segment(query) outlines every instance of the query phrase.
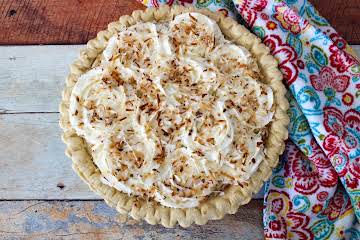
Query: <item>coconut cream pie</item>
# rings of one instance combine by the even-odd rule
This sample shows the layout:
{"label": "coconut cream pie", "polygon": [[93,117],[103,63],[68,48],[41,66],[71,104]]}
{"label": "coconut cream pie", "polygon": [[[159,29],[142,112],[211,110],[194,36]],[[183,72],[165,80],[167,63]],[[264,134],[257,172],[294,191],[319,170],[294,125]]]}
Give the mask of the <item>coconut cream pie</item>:
{"label": "coconut cream pie", "polygon": [[90,41],[86,50],[82,52],[79,60],[73,64],[61,106],[61,125],[65,132],[63,137],[68,146],[67,153],[73,160],[73,167],[86,182],[110,204],[124,214],[129,214],[136,219],[144,219],[151,223],[160,223],[167,227],[178,223],[183,226],[187,226],[194,222],[201,224],[208,220],[221,218],[225,213],[234,213],[240,205],[249,201],[253,192],[257,192],[271,172],[284,148],[284,140],[287,136],[286,126],[288,121],[285,111],[289,106],[284,96],[285,91],[276,62],[269,54],[268,49],[252,34],[232,20],[206,11],[180,7],[171,8],[164,7],[134,12],[132,16],[122,16],[118,22],[110,24],[108,30],[98,34],[97,39]]}

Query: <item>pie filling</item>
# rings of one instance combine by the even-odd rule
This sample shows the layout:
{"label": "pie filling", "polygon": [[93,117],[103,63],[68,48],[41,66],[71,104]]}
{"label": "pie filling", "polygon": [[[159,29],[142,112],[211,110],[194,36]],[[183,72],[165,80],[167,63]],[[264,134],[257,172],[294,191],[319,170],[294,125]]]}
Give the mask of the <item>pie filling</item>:
{"label": "pie filling", "polygon": [[180,208],[189,208],[198,206],[204,200],[215,195],[221,195],[227,186],[245,184],[265,157],[263,141],[266,137],[268,125],[272,120],[274,114],[273,93],[270,87],[260,81],[261,77],[255,61],[246,49],[225,39],[216,22],[199,13],[187,13],[176,16],[172,21],[157,23],[139,23],[122,30],[110,39],[102,57],[100,65],[83,74],[78,80],[73,89],[70,100],[70,121],[77,134],[84,138],[90,147],[93,160],[101,172],[102,182],[132,196],[142,199],[152,199],[167,207]]}

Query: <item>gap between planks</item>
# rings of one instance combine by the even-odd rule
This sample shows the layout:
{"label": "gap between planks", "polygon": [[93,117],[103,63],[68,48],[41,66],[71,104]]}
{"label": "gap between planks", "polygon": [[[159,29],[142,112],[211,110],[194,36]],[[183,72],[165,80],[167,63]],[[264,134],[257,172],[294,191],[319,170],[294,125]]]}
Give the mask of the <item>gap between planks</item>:
{"label": "gap between planks", "polygon": [[178,226],[172,229],[167,229],[159,225],[149,225],[143,221],[139,222],[119,215],[116,210],[109,207],[102,201],[10,201],[6,201],[0,202],[0,238],[5,239],[112,239],[194,239],[198,240],[203,239],[222,239],[226,240],[235,239],[251,240],[256,239],[263,239],[263,233],[262,216],[260,213],[262,209],[262,201],[258,200],[252,202],[245,206],[241,207],[237,213],[233,215],[227,215],[220,221],[209,221],[208,224],[202,226],[194,225],[188,228],[182,228]]}

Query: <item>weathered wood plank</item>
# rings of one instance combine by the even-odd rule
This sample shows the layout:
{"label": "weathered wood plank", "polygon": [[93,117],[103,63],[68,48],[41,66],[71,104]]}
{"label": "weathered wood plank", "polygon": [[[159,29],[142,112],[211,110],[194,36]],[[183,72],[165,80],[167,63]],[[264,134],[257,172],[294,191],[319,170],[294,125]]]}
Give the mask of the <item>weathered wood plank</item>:
{"label": "weathered wood plank", "polygon": [[258,200],[254,200],[247,205],[242,207],[235,215],[228,215],[223,220],[215,221],[211,221],[207,224],[203,226],[192,226],[186,229],[179,227],[172,229],[167,229],[161,226],[153,226],[143,222],[137,222],[118,215],[115,210],[110,208],[102,201],[4,201],[0,202],[0,239],[7,239],[97,239],[162,239],[166,240],[175,239],[222,239],[226,240],[235,239],[250,240],[263,239],[262,212],[262,202]]}
{"label": "weathered wood plank", "polygon": [[[60,1],[40,0],[2,0],[0,3],[0,32],[0,44],[79,44],[84,43],[95,36],[98,31],[104,29],[108,23],[115,20],[121,15],[128,14],[137,9],[144,9],[142,5],[134,0],[128,1],[122,0],[92,0],[82,1],[64,0]],[[360,17],[360,0],[311,0],[322,15],[328,19],[339,32],[343,34],[346,40],[353,44],[360,44],[360,23],[358,20]]]}
{"label": "weathered wood plank", "polygon": [[58,113],[49,114],[0,114],[0,199],[94,199],[98,198],[95,194],[90,191],[86,185],[71,169],[71,161],[64,154],[65,145],[61,141],[60,134],[60,130],[58,126]]}
{"label": "weathered wood plank", "polygon": [[117,20],[121,15],[130,14],[133,10],[145,8],[142,5],[134,0],[129,1],[119,0],[76,0],[78,1],[70,0],[55,1],[49,0],[0,0],[0,44],[77,44],[85,43],[90,39],[95,37],[97,32],[106,28],[108,23]]}
{"label": "weathered wood plank", "polygon": [[[66,157],[64,153],[65,146],[61,141],[60,137],[61,131],[58,125],[58,113],[33,113],[31,114],[0,114],[0,167],[1,171],[0,178],[0,199],[101,199],[90,191],[86,185],[71,169],[71,160]],[[256,198],[263,198],[261,192]]]}
{"label": "weathered wood plank", "polygon": [[[63,46],[20,46],[0,47],[0,112],[14,113],[21,112],[58,112],[58,104],[61,98],[61,91],[64,83],[64,79],[67,74],[69,66],[75,59],[80,49],[84,47],[83,45],[67,45]],[[360,45],[353,46],[355,51],[360,55]]]}
{"label": "weathered wood plank", "polygon": [[69,65],[78,56],[80,48],[85,47],[78,45],[68,45],[64,46],[22,46],[0,47],[0,112],[57,112],[65,77],[68,73]]}

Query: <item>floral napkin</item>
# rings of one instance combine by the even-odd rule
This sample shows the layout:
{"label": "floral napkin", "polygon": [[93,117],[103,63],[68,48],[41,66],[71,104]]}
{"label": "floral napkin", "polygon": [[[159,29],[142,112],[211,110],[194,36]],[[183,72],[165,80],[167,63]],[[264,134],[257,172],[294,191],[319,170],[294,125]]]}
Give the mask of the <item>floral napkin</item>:
{"label": "floral napkin", "polygon": [[207,8],[213,11],[218,11],[237,19],[251,29],[268,46],[275,57],[284,76],[284,81],[288,88],[288,98],[291,106],[288,112],[290,117],[289,136],[285,151],[265,188],[264,209],[264,235],[268,239],[360,239],[360,72],[359,62],[348,45],[307,0],[156,0],[146,0],[141,2],[150,7],[156,7],[162,4],[192,4],[200,8]]}

